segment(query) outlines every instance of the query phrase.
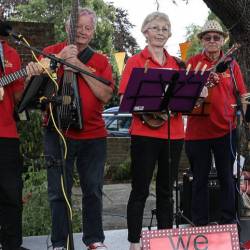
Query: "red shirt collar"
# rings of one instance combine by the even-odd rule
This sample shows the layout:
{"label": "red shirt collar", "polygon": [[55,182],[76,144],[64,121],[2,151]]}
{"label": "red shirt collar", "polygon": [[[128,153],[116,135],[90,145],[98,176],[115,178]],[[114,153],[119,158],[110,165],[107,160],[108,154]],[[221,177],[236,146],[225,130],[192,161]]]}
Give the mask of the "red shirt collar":
{"label": "red shirt collar", "polygon": [[[151,59],[152,61],[153,58],[148,48],[148,46],[146,46],[142,51],[141,53],[144,58],[147,59]],[[166,59],[169,55],[165,48],[163,48],[164,52],[164,53],[166,57]]]}
{"label": "red shirt collar", "polygon": [[206,55],[205,51],[202,51],[202,55],[201,53],[202,57],[202,60],[206,61],[212,64],[214,64],[224,55],[223,51],[220,51],[220,55],[217,61],[213,61]]}

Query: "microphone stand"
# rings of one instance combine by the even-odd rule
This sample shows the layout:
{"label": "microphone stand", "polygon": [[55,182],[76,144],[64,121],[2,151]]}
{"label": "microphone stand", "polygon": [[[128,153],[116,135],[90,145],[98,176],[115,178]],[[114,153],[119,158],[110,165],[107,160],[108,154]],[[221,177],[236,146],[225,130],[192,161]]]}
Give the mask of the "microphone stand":
{"label": "microphone stand", "polygon": [[[242,104],[239,91],[237,85],[237,84],[232,67],[231,63],[229,66],[229,68],[230,74],[232,78],[233,82],[235,95],[236,101],[236,106],[235,110],[236,118],[236,151],[237,157],[236,155],[237,171],[237,175],[236,190],[237,196],[235,197],[236,199],[236,213],[237,211],[236,219],[238,214],[239,217],[241,212],[240,209],[241,200],[240,193],[240,173],[241,169],[240,162],[240,156],[241,152],[240,147],[240,131],[241,115],[243,118],[243,123],[244,121],[244,113]],[[238,219],[237,220],[237,222],[239,226],[239,231],[240,229],[240,223]],[[240,238],[240,233],[239,236]]]}
{"label": "microphone stand", "polygon": [[101,82],[106,85],[110,85],[111,83],[111,82],[101,77],[95,75],[76,66],[70,63],[66,62],[66,61],[55,56],[51,54],[46,53],[39,49],[35,47],[28,45],[25,43],[19,40],[15,40],[15,43],[29,49],[42,55],[45,57],[50,59],[55,62],[62,64],[71,68],[83,74],[91,77]]}

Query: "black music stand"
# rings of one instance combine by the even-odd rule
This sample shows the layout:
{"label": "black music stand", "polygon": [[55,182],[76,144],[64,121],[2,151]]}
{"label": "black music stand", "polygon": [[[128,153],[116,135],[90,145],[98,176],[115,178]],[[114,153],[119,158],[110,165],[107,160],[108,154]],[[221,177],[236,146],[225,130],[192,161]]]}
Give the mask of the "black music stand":
{"label": "black music stand", "polygon": [[[200,95],[210,73],[206,71],[202,74],[201,71],[196,72],[191,71],[187,74],[185,70],[158,69],[147,69],[147,71],[143,68],[134,68],[132,72],[124,95],[120,107],[119,112],[141,113],[142,112],[167,112],[168,118],[168,153],[169,175],[171,179],[171,170],[170,131],[170,113],[172,112],[191,113]],[[176,187],[176,211],[175,216],[176,226],[179,227],[179,222],[181,217],[193,226],[194,224],[188,218],[184,216],[179,206],[178,191],[179,191],[178,178],[178,171],[175,177]],[[172,190],[171,184],[171,180],[168,180],[169,184],[169,190]],[[152,210],[152,217],[153,217],[155,210]],[[150,224],[149,229],[150,231],[151,226]],[[172,203],[172,196],[171,201]]]}
{"label": "black music stand", "polygon": [[[55,92],[55,86],[53,82],[51,80],[48,75],[44,74],[40,75],[34,76],[32,76],[24,91],[24,92],[18,106],[18,112],[20,113],[24,111],[24,110],[33,109],[38,109],[45,110],[46,106],[46,105],[49,101],[53,102],[52,101],[51,99]],[[43,97],[47,98],[46,99],[41,100],[42,96]]]}

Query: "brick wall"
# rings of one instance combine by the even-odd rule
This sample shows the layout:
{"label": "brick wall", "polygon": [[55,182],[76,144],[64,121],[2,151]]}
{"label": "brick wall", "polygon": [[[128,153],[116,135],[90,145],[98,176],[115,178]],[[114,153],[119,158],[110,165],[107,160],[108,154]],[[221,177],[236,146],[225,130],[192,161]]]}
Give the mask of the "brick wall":
{"label": "brick wall", "polygon": [[111,137],[107,138],[107,162],[112,168],[116,168],[117,167],[129,157],[130,145],[130,138],[122,137]]}
{"label": "brick wall", "polygon": [[[119,165],[123,162],[129,157],[130,143],[130,138],[111,137],[107,139],[107,163],[113,168],[119,167]],[[184,146],[183,148],[180,163],[180,169],[179,173],[182,174],[183,170],[189,167],[189,165],[187,157],[184,151]]]}
{"label": "brick wall", "polygon": [[[30,45],[39,49],[42,49],[47,46],[53,44],[55,40],[54,35],[54,25],[50,23],[42,23],[26,22],[22,22],[10,21],[9,24],[11,25],[12,29],[14,32],[22,34],[25,38],[30,44]],[[20,45],[15,44],[12,38],[8,37],[7,39],[10,44],[19,51],[22,61],[22,66],[24,66],[33,59],[30,50]]]}

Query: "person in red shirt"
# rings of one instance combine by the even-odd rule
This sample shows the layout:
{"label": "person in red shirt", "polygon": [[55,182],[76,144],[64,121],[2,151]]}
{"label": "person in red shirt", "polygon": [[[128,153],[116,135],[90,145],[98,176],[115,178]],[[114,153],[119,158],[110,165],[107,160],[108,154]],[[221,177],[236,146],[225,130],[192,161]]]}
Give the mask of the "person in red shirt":
{"label": "person in red shirt", "polygon": [[[235,196],[235,183],[233,177],[233,165],[235,158],[235,127],[236,129],[235,116],[236,112],[233,106],[236,102],[235,88],[233,78],[235,78],[238,91],[240,95],[244,94],[246,90],[241,72],[239,66],[233,59],[229,66],[233,73],[233,77],[230,72],[229,68],[221,73],[212,73],[214,80],[217,84],[208,90],[209,94],[205,102],[209,102],[208,107],[208,115],[200,116],[189,116],[187,123],[185,142],[186,153],[189,159],[193,175],[192,188],[192,210],[191,208],[192,219],[195,225],[205,225],[209,223],[208,205],[208,177],[211,170],[212,162],[212,155],[214,159],[220,186],[220,219],[219,223],[223,224],[236,222]],[[194,70],[199,63],[201,69],[206,64],[208,68],[212,68],[224,54],[221,49],[228,34],[222,30],[221,25],[215,20],[210,20],[206,22],[198,36],[204,49],[201,53],[190,58],[187,63]]]}
{"label": "person in red shirt", "polygon": [[[171,155],[169,155],[168,132],[168,121],[162,122],[162,126],[157,128],[153,128],[138,115],[133,114],[133,118],[130,130],[131,136],[131,159],[132,181],[132,188],[128,202],[127,211],[128,239],[130,243],[130,250],[141,250],[139,241],[142,227],[143,213],[146,200],[149,194],[149,188],[150,184],[156,164],[158,164],[156,183],[156,209],[157,225],[159,229],[172,228],[173,222],[173,205],[172,188],[174,180],[178,173],[178,168],[184,137],[184,128],[181,114],[172,115],[170,119],[171,128],[170,137],[170,145]],[[139,67],[180,69],[180,66],[176,59],[169,54],[164,47],[168,39],[171,35],[171,25],[168,17],[165,13],[157,12],[153,12],[146,17],[142,25],[141,31],[145,37],[148,44],[140,53],[135,55],[128,59],[120,82],[119,93],[122,98],[126,90],[127,84],[133,68]],[[171,157],[171,166],[169,166],[169,157]]]}
{"label": "person in red shirt", "polygon": [[[88,72],[101,77],[109,81],[111,85],[106,85],[98,80],[81,73],[77,73],[78,88],[81,99],[82,108],[83,128],[79,129],[70,128],[64,131],[64,134],[67,139],[67,150],[66,167],[69,196],[70,196],[73,183],[73,170],[75,162],[80,179],[80,183],[83,195],[82,201],[83,215],[83,241],[87,246],[89,250],[97,249],[104,250],[108,248],[103,244],[104,238],[104,234],[102,224],[102,193],[104,168],[106,157],[106,131],[104,122],[102,118],[103,105],[109,101],[112,95],[113,90],[112,69],[107,57],[100,53],[94,52],[88,45],[93,38],[97,19],[94,11],[87,8],[79,8],[78,13],[78,19],[76,39],[76,45],[72,45],[65,42],[59,43],[45,48],[43,52],[54,54],[67,62],[72,64]],[[68,233],[66,207],[63,194],[61,188],[61,152],[57,133],[52,129],[48,127],[45,130],[44,144],[46,160],[48,167],[48,194],[51,208],[52,222],[52,232],[51,239],[54,250],[66,249]],[[38,64],[31,62],[27,68],[29,75],[39,74],[41,70]],[[92,51],[92,55],[87,62],[83,63],[78,57],[86,49]],[[59,78],[64,74],[66,70],[72,70],[61,65],[57,72]],[[66,24],[66,31],[69,32],[69,21]]]}
{"label": "person in red shirt", "polygon": [[[0,159],[0,172],[1,170],[0,179],[0,241],[3,250],[18,250],[25,249],[21,247],[22,241],[22,175],[21,177],[22,169],[22,161],[19,146],[19,137],[14,116],[14,107],[21,98],[24,86],[23,79],[18,79],[3,87],[0,87],[0,152],[1,150]],[[19,55],[15,49],[10,46],[7,42],[1,39],[0,42],[0,77],[20,70],[21,61]]]}

